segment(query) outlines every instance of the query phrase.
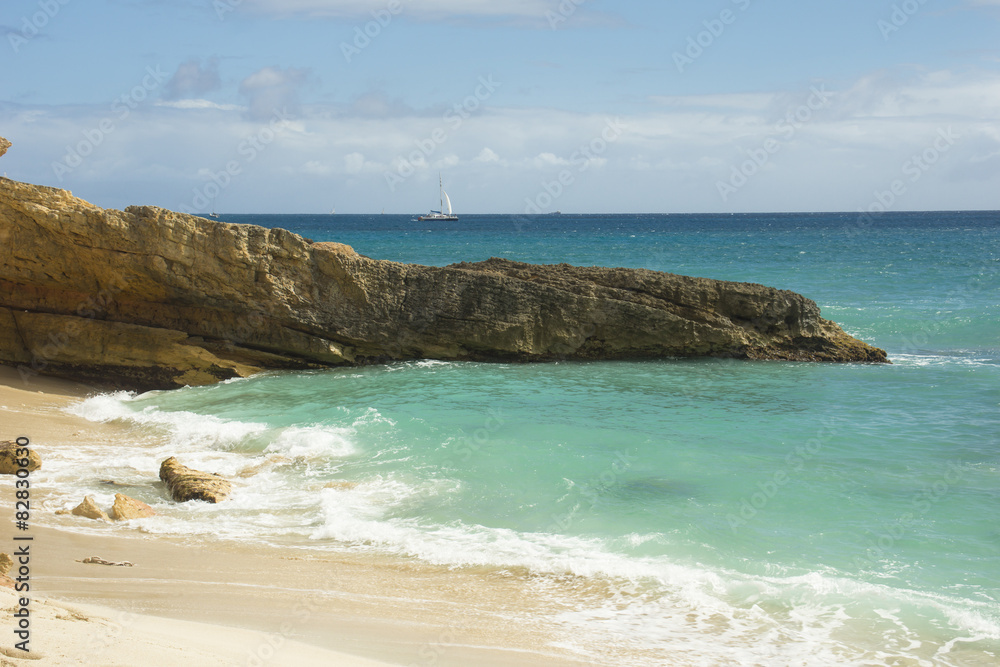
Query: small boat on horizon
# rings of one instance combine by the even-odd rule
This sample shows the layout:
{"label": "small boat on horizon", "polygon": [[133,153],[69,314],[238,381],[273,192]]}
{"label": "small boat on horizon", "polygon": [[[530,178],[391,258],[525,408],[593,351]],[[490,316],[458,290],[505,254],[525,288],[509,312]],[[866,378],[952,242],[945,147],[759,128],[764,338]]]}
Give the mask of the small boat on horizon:
{"label": "small boat on horizon", "polygon": [[440,174],[439,175],[440,210],[433,210],[428,214],[417,218],[418,221],[456,221],[460,218],[453,214],[451,201],[448,195],[443,189],[443,181]]}

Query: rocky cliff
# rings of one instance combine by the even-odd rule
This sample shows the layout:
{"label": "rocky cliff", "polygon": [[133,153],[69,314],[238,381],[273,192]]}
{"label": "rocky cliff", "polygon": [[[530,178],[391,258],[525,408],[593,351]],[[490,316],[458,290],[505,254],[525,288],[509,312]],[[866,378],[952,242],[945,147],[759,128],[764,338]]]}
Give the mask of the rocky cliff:
{"label": "rocky cliff", "polygon": [[313,243],[286,230],[222,223],[147,206],[105,211],[61,190],[0,179],[0,363],[18,366],[23,374],[53,374],[107,385],[143,389],[203,384],[268,369],[308,368],[417,358],[526,361],[707,356],[758,359],[886,362],[885,353],[845,334],[835,323],[822,319],[815,303],[794,293],[752,284],[725,282],[642,270],[529,265],[497,259],[438,268],[369,259],[338,243]]}

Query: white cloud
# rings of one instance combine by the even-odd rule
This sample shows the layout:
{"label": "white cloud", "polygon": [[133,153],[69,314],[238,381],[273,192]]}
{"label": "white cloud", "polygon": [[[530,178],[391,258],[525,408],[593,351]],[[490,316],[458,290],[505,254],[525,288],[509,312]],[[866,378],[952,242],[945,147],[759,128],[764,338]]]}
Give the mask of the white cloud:
{"label": "white cloud", "polygon": [[308,175],[325,176],[332,174],[334,170],[332,166],[323,162],[316,160],[310,160],[303,165],[301,172]]}
{"label": "white cloud", "polygon": [[[463,211],[523,212],[524,201],[563,174],[572,178],[556,207],[562,210],[714,211],[719,210],[854,210],[899,177],[904,162],[930,148],[943,131],[959,138],[898,204],[900,208],[1000,208],[997,194],[985,186],[984,175],[998,174],[1000,138],[994,119],[1000,116],[1000,74],[960,74],[940,70],[894,77],[878,72],[830,93],[829,102],[789,124],[787,115],[808,107],[810,90],[753,94],[741,105],[737,96],[674,98],[672,103],[622,117],[547,109],[491,107],[489,113],[473,114],[441,142],[427,142],[443,119],[401,109],[388,116],[332,107],[301,107],[299,118],[271,134],[268,118],[256,120],[237,108],[194,99],[141,106],[107,132],[80,165],[57,179],[51,166],[98,129],[108,107],[7,107],[3,131],[19,149],[3,157],[3,168],[14,179],[67,187],[105,207],[149,203],[175,208],[191,201],[192,191],[235,160],[241,171],[219,197],[218,210],[238,211],[329,210],[329,199],[336,198],[338,211],[365,210],[375,202],[391,211],[420,211],[436,190],[437,171],[444,171],[449,193]],[[751,180],[726,202],[720,199],[716,185],[771,140],[779,147]],[[267,67],[244,81],[247,94],[298,85],[301,76]],[[386,172],[407,174],[394,189],[387,187]],[[609,127],[617,121],[625,128],[609,142]],[[259,149],[248,147],[250,138],[267,139]]]}
{"label": "white cloud", "polygon": [[570,164],[569,160],[565,158],[557,156],[549,152],[538,154],[532,161],[533,164],[536,168],[541,169],[556,166],[566,166]]}
{"label": "white cloud", "polygon": [[199,96],[220,89],[222,85],[218,69],[219,63],[217,58],[212,58],[204,65],[196,59],[182,63],[164,87],[164,97],[169,100],[176,100],[192,96]]}
{"label": "white cloud", "polygon": [[733,94],[714,94],[679,96],[651,96],[651,101],[668,108],[687,109],[693,108],[727,110],[737,110],[743,112],[750,110],[763,110],[774,100],[773,94],[761,93],[735,93]]}
{"label": "white cloud", "polygon": [[480,153],[474,159],[474,161],[482,163],[500,163],[501,160],[498,154],[488,147],[484,147]]}
{"label": "white cloud", "polygon": [[365,163],[365,156],[361,153],[357,152],[353,152],[344,157],[345,168],[348,174],[358,174],[364,169]]}
{"label": "white cloud", "polygon": [[[413,0],[399,0],[401,9],[397,14],[411,17],[437,19],[453,17],[520,17],[541,19],[550,11],[558,12],[560,0],[463,0],[422,0],[418,3]],[[299,16],[333,18],[356,18],[368,20],[373,19],[372,12],[384,12],[391,16],[388,0],[244,0],[241,6],[260,13],[282,16]]]}
{"label": "white cloud", "polygon": [[275,67],[265,67],[246,77],[239,85],[239,93],[247,99],[249,118],[256,120],[266,120],[279,111],[285,114],[297,114],[299,107],[299,91],[308,79],[308,70],[290,67],[286,69]]}
{"label": "white cloud", "polygon": [[157,106],[174,108],[179,109],[212,109],[225,111],[244,110],[247,108],[238,105],[228,104],[220,104],[204,99],[184,99],[173,101],[160,101],[156,103]]}
{"label": "white cloud", "polygon": [[384,92],[372,91],[361,95],[354,100],[349,111],[351,115],[370,117],[396,117],[409,115],[414,113],[414,109],[404,104],[401,100],[389,98]]}
{"label": "white cloud", "polygon": [[462,159],[456,154],[448,154],[435,161],[432,167],[439,170],[443,169],[455,167],[462,163]]}

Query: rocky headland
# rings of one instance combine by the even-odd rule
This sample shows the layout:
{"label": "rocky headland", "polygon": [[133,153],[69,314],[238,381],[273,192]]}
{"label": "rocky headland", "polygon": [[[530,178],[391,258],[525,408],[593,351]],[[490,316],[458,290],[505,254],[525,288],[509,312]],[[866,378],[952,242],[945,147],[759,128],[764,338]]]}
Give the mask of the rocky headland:
{"label": "rocky headland", "polygon": [[132,206],[123,211],[102,209],[59,189],[0,179],[0,363],[14,365],[24,374],[52,374],[102,385],[143,390],[205,384],[269,369],[301,369],[413,359],[535,361],[562,359],[627,359],[694,356],[807,361],[887,362],[886,353],[846,334],[837,324],[822,318],[816,303],[798,294],[759,285],[680,276],[651,270],[526,264],[498,259],[437,268],[370,259],[339,243],[314,243],[286,230],[224,223],[149,206]]}

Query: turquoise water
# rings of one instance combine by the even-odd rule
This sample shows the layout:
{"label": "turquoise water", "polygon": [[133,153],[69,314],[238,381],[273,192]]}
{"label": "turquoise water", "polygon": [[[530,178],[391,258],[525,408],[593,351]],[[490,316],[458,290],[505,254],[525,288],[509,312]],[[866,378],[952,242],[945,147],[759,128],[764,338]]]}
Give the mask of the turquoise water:
{"label": "turquoise water", "polygon": [[[178,508],[151,492],[143,498],[164,514],[142,522],[150,532],[198,534],[394,554],[452,567],[481,566],[530,572],[553,581],[550,594],[572,601],[557,622],[579,630],[577,650],[587,653],[587,636],[628,637],[636,653],[619,664],[663,664],[664,656],[683,656],[682,664],[996,664],[1000,657],[1000,286],[1000,213],[891,214],[862,230],[851,215],[467,217],[440,230],[396,216],[230,216],[227,220],[285,227],[316,240],[338,240],[371,257],[438,265],[497,256],[525,261],[644,267],[686,274],[762,283],[803,292],[851,333],[887,350],[893,366],[690,360],[519,365],[425,361],[304,373],[273,373],[199,389],[92,397],[73,410],[93,420],[123,420],[149,432],[149,445],[101,462],[94,474],[139,483],[167,453],[238,479],[231,502]],[[612,592],[594,599],[560,582],[568,574],[606,583]]]}

